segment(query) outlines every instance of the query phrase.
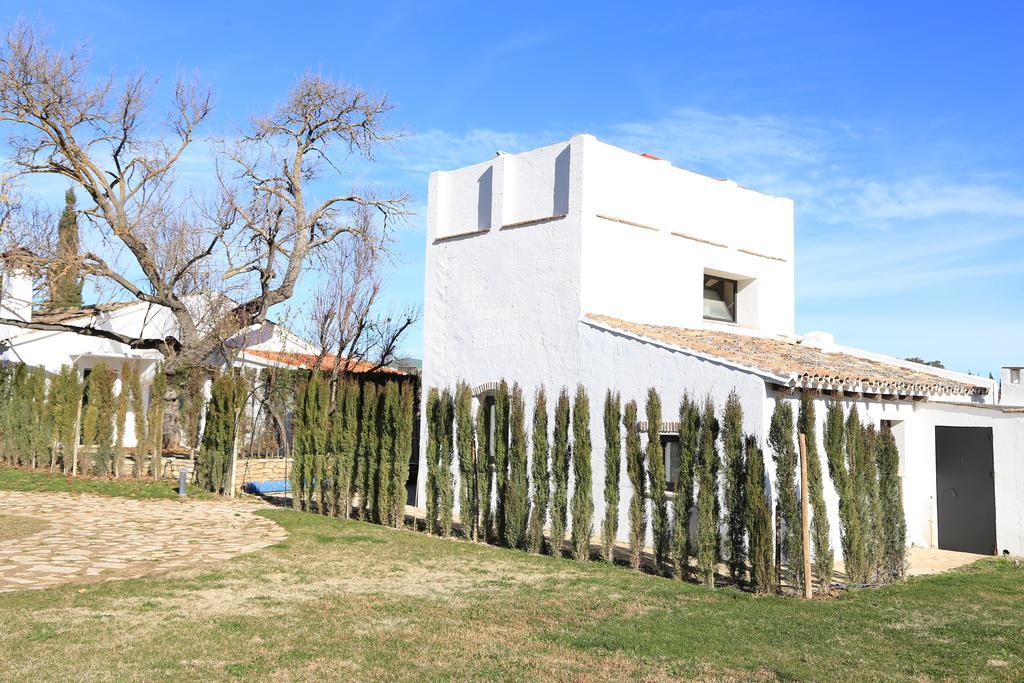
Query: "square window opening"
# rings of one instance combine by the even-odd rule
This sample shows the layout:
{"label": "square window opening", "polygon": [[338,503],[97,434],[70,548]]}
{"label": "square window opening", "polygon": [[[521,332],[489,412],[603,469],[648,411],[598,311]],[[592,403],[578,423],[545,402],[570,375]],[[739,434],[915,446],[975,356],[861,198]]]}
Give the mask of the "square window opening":
{"label": "square window opening", "polygon": [[736,301],[737,281],[711,275],[704,274],[703,307],[703,317],[709,320],[736,323]]}
{"label": "square window opening", "polygon": [[659,435],[664,456],[665,476],[666,480],[665,485],[665,490],[669,492],[676,492],[679,482],[681,463],[681,456],[680,443],[678,435],[667,434]]}

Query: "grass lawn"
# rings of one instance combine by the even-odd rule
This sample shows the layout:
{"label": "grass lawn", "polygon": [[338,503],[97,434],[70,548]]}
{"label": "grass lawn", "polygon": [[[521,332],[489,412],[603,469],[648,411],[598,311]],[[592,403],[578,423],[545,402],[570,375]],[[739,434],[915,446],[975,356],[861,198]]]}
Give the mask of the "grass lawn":
{"label": "grass lawn", "polygon": [[[120,479],[101,477],[70,477],[59,474],[51,475],[43,469],[33,470],[0,465],[0,489],[19,491],[63,492],[126,497],[140,499],[165,498],[177,498],[177,479],[172,480],[168,479],[157,480],[149,478],[139,479],[126,478]],[[191,497],[208,498],[213,495],[190,486],[186,489]]]}
{"label": "grass lawn", "polygon": [[[264,512],[291,533],[287,542],[216,565],[168,576],[0,595],[0,680],[234,678],[328,680],[483,678],[489,679],[670,678],[849,679],[1024,678],[1024,571],[1003,560],[985,560],[963,571],[922,578],[877,591],[856,592],[835,600],[805,602],[788,598],[760,598],[732,589],[713,590],[594,563],[583,564],[283,510]],[[10,487],[8,472],[0,471],[0,488]]]}

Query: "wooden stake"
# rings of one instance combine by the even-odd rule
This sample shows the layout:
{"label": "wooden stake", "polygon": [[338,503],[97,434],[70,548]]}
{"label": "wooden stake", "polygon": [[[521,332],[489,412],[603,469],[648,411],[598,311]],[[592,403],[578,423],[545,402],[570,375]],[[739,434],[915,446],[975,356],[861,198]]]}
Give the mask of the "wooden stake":
{"label": "wooden stake", "polygon": [[809,501],[807,455],[805,434],[801,433],[799,437],[799,443],[801,467],[801,503],[803,562],[804,585],[803,590],[803,598],[812,598],[811,555],[809,532]]}

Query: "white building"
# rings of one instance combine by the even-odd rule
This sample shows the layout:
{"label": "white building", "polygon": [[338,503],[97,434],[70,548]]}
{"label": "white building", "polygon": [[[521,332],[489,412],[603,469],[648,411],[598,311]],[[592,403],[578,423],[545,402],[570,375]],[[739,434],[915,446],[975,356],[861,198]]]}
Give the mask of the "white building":
{"label": "white building", "polygon": [[[82,378],[100,361],[119,375],[127,363],[135,363],[142,372],[142,382],[148,406],[148,387],[163,356],[158,351],[132,349],[128,345],[98,336],[88,336],[66,331],[29,329],[10,325],[0,325],[0,362],[41,366],[51,375],[59,372],[63,365],[74,366]],[[0,288],[0,317],[47,323],[103,329],[138,338],[165,338],[178,336],[177,323],[168,309],[139,301],[102,304],[71,309],[32,308],[33,280],[14,260],[5,261]],[[318,352],[317,347],[283,326],[268,321],[237,334],[224,345],[231,350],[231,362],[238,367],[259,369],[265,367],[305,367]],[[209,315],[196,318],[216,319],[212,298],[193,297],[187,304],[208,308]],[[136,445],[133,417],[129,411],[124,442],[129,448]],[[120,381],[115,383],[115,392],[120,392]],[[210,359],[219,364],[223,359]]]}
{"label": "white building", "polygon": [[[623,401],[637,400],[641,413],[648,386],[662,395],[665,441],[671,440],[682,392],[712,397],[719,411],[734,388],[742,398],[745,431],[765,442],[775,398],[798,401],[799,390],[815,391],[819,440],[828,400],[857,406],[863,421],[891,423],[899,448],[909,542],[917,546],[1024,554],[1024,411],[1007,405],[1024,403],[1020,369],[1006,371],[1001,404],[996,382],[840,346],[826,333],[794,334],[794,241],[793,202],[673,167],[670,162],[612,147],[586,134],[568,141],[519,154],[502,154],[480,164],[430,176],[424,315],[423,388],[453,386],[459,379],[468,382],[482,401],[502,378],[522,385],[530,409],[533,391],[543,384],[551,400],[561,387],[583,383],[591,397],[595,520],[603,519],[603,433],[600,408],[607,388],[620,390]],[[834,549],[840,553],[837,496],[822,462]],[[629,481],[622,475],[619,535],[626,541]],[[421,474],[417,495],[423,502],[424,478]]]}

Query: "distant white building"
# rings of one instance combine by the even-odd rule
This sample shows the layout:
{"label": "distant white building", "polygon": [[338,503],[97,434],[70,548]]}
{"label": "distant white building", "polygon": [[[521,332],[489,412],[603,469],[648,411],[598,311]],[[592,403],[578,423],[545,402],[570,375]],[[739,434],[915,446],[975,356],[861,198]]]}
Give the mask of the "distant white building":
{"label": "distant white building", "polygon": [[[148,406],[148,388],[152,381],[155,369],[163,357],[158,351],[132,349],[128,345],[97,336],[87,336],[72,332],[30,329],[9,325],[0,325],[0,362],[41,366],[50,374],[58,373],[63,365],[75,366],[82,378],[100,361],[119,375],[126,364],[135,363],[141,371],[144,391]],[[33,281],[27,272],[8,262],[3,267],[0,288],[0,317],[32,321],[103,329],[138,338],[162,338],[178,336],[177,323],[168,309],[139,301],[111,303],[68,309],[32,308]],[[225,345],[230,351],[232,365],[245,368],[284,367],[307,367],[319,351],[315,345],[279,324],[267,322],[236,334]],[[135,446],[134,420],[129,412],[124,443],[129,447]],[[193,297],[188,304],[213,309],[211,302],[201,297]],[[222,364],[225,359],[210,359],[213,363]],[[115,393],[120,391],[120,381],[115,383]]]}
{"label": "distant white building", "polygon": [[[899,446],[909,544],[971,551],[1024,553],[1024,408],[1024,388],[1019,367],[1004,372],[1002,401],[995,381],[840,346],[826,333],[795,334],[793,202],[673,167],[669,162],[619,149],[582,134],[568,141],[518,154],[502,154],[480,164],[430,176],[424,315],[423,389],[468,381],[481,405],[502,379],[522,385],[530,406],[534,389],[545,385],[551,410],[559,388],[583,383],[591,398],[595,520],[603,519],[604,440],[600,409],[608,387],[639,403],[641,415],[648,386],[662,396],[668,477],[672,476],[676,415],[682,392],[711,397],[720,411],[732,389],[738,392],[744,408],[744,430],[765,442],[775,398],[797,401],[802,390],[815,391],[819,440],[829,400],[856,407],[865,422],[890,422]],[[840,554],[837,495],[822,462],[834,549]],[[629,481],[622,475],[619,539],[626,541]],[[421,466],[418,494],[423,501],[425,466]]]}

